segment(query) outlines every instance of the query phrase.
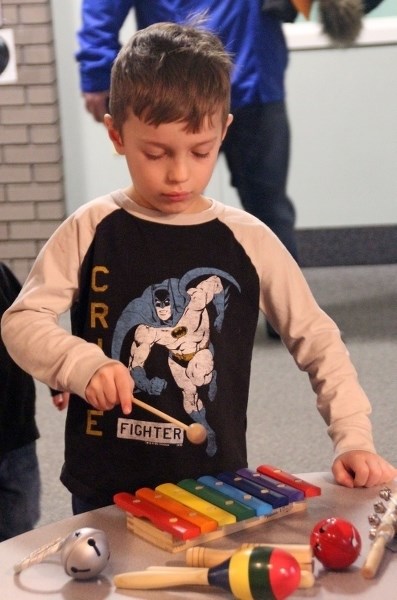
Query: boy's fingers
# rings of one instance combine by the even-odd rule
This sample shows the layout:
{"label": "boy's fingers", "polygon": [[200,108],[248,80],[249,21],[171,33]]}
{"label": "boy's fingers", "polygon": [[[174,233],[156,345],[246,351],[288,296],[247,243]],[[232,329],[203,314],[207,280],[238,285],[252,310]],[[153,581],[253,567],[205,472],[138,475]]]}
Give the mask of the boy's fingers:
{"label": "boy's fingers", "polygon": [[128,373],[128,378],[116,381],[117,388],[120,405],[122,410],[123,414],[128,415],[132,412],[132,397],[133,387],[131,378]]}
{"label": "boy's fingers", "polygon": [[380,485],[388,482],[389,476],[393,473],[389,469],[389,464],[382,458],[377,455],[369,454],[364,461],[361,461],[357,464],[355,482],[354,481],[356,487],[372,487],[376,485]]}
{"label": "boy's fingers", "polygon": [[127,415],[131,414],[132,410],[132,404],[131,400],[128,400],[124,398],[122,399],[120,399],[120,404],[123,414]]}
{"label": "boy's fingers", "polygon": [[130,415],[132,411],[132,404],[131,399],[127,400],[126,398],[121,399],[120,397],[120,405],[124,415]]}
{"label": "boy's fingers", "polygon": [[348,452],[336,459],[332,467],[332,471],[337,482],[338,483],[347,487],[370,487],[387,483],[395,477],[397,472],[395,468],[381,457],[374,453],[364,452]]}
{"label": "boy's fingers", "polygon": [[91,379],[85,391],[86,400],[93,406],[101,410],[111,410],[115,405],[120,404],[124,414],[130,414],[132,405],[132,394],[133,382],[128,370],[123,364],[113,363],[100,368]]}
{"label": "boy's fingers", "polygon": [[333,474],[337,483],[344,486],[352,488],[354,486],[353,479],[349,472],[346,469],[343,463],[339,458],[334,463],[332,467]]}

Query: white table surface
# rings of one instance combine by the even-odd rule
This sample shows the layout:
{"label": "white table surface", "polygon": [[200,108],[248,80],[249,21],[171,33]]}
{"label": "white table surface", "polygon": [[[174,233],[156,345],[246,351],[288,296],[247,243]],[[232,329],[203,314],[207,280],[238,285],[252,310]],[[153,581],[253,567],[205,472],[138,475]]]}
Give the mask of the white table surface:
{"label": "white table surface", "polygon": [[[171,554],[161,550],[127,531],[125,513],[115,505],[104,508],[48,525],[0,543],[0,600],[84,600],[127,599],[170,600],[203,599],[224,600],[232,598],[231,594],[219,588],[203,586],[188,586],[149,591],[116,589],[111,581],[116,573],[143,569],[155,565],[184,565],[185,552]],[[308,543],[310,533],[315,524],[322,519],[335,516],[348,520],[356,526],[362,538],[362,549],[360,557],[349,569],[343,572],[326,571],[318,561],[314,562],[316,579],[314,587],[307,589],[299,589],[289,598],[341,599],[345,600],[356,597],[375,600],[395,600],[397,596],[397,554],[387,550],[377,575],[373,580],[365,580],[360,572],[371,543],[368,537],[368,515],[373,512],[373,505],[379,498],[379,488],[352,490],[336,485],[330,473],[301,474],[302,478],[323,488],[321,496],[308,499],[306,510],[212,542],[208,546],[220,548],[234,548],[245,542],[294,543]],[[104,530],[108,537],[111,555],[108,565],[97,579],[90,581],[78,581],[71,578],[64,572],[59,553],[49,556],[41,563],[31,567],[14,576],[13,566],[34,550],[81,527],[92,527]],[[393,491],[397,491],[397,480],[390,486]]]}

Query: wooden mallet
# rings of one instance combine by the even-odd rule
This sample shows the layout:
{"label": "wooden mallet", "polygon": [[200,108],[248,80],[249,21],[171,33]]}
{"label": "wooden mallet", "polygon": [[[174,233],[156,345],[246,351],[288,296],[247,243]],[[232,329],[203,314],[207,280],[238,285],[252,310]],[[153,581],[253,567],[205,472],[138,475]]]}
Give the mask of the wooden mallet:
{"label": "wooden mallet", "polygon": [[198,423],[193,423],[188,425],[150,405],[134,397],[133,398],[133,403],[147,411],[157,416],[166,421],[176,425],[186,431],[187,440],[194,444],[201,444],[207,439],[207,432],[204,426]]}

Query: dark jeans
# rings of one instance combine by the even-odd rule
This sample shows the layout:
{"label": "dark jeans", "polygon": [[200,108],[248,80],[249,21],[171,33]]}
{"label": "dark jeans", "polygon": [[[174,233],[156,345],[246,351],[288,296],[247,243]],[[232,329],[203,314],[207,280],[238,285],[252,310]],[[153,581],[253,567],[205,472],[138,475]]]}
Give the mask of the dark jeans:
{"label": "dark jeans", "polygon": [[17,449],[8,452],[0,459],[0,542],[33,529],[40,516],[40,476],[35,441]]}
{"label": "dark jeans", "polygon": [[235,111],[234,118],[222,147],[231,175],[231,183],[237,189],[243,208],[258,218],[272,229],[294,257],[298,260],[298,253],[294,229],[295,221],[295,210],[286,192],[290,147],[290,132],[285,102],[275,102],[261,105],[244,107]]}

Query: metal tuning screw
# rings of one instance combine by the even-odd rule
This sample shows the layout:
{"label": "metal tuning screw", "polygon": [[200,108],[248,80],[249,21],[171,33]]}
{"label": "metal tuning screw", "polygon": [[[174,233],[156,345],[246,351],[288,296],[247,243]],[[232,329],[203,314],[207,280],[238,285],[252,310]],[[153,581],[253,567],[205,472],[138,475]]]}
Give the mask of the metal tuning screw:
{"label": "metal tuning screw", "polygon": [[371,527],[378,527],[380,524],[381,520],[378,514],[372,514],[370,516],[369,514],[368,520]]}
{"label": "metal tuning screw", "polygon": [[375,513],[380,514],[384,514],[386,511],[386,507],[382,501],[380,501],[376,503],[375,502],[374,507]]}
{"label": "metal tuning screw", "polygon": [[387,487],[384,488],[379,491],[379,494],[382,500],[389,501],[392,495],[391,489]]}

